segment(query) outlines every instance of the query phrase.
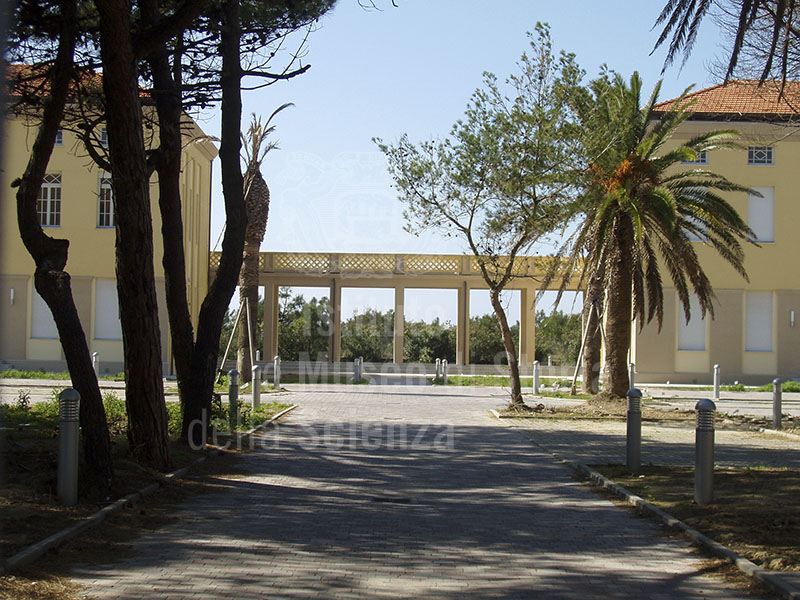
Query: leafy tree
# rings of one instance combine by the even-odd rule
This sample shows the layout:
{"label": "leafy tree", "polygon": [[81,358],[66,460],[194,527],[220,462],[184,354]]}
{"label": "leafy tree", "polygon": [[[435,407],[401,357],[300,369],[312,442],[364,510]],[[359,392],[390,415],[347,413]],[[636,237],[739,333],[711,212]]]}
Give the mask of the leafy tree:
{"label": "leafy tree", "polygon": [[558,311],[549,315],[542,311],[536,311],[536,359],[543,363],[547,361],[549,355],[557,365],[571,365],[577,361],[581,342],[581,316],[574,314],[568,314]]}
{"label": "leafy tree", "polygon": [[456,331],[454,326],[448,322],[442,323],[437,317],[431,324],[423,321],[405,321],[404,326],[404,362],[434,363],[437,358],[446,359],[450,363],[455,362]]}
{"label": "leafy tree", "polygon": [[280,356],[285,360],[326,360],[329,346],[330,303],[327,297],[317,298],[313,297],[307,302],[302,295],[292,296],[285,289],[280,292],[279,321],[279,340],[278,344]]}
{"label": "leafy tree", "polygon": [[632,318],[636,318],[641,326],[655,318],[660,328],[663,316],[662,269],[668,271],[688,320],[690,316],[690,293],[698,295],[702,315],[713,314],[713,289],[689,238],[701,237],[746,279],[741,241],[751,239],[753,234],[734,208],[717,193],[748,190],[705,169],[675,170],[682,161],[694,161],[699,152],[736,146],[734,131],[714,131],[702,134],[671,149],[664,148],[679,125],[689,117],[692,103],[685,98],[688,90],[664,113],[655,112],[660,82],[641,108],[641,80],[635,72],[628,85],[619,74],[601,76],[590,84],[589,94],[573,98],[585,132],[584,143],[592,160],[584,179],[585,193],[578,204],[583,215],[576,230],[564,247],[570,251],[562,279],[566,282],[580,266],[585,249],[584,275],[602,273],[605,301],[606,379],[603,387],[614,396],[624,397],[628,389],[628,360]]}
{"label": "leafy tree", "polygon": [[509,366],[512,405],[523,405],[516,348],[500,296],[511,280],[520,274],[518,257],[528,251],[539,238],[559,225],[571,184],[570,170],[575,157],[571,115],[563,103],[562,88],[576,85],[581,75],[571,55],[553,56],[548,27],[537,23],[536,33],[531,39],[530,54],[522,54],[518,73],[507,80],[504,90],[493,75],[485,75],[484,87],[474,93],[463,118],[454,125],[448,138],[415,145],[404,135],[393,146],[377,140],[380,148],[387,156],[390,172],[406,209],[407,229],[416,234],[432,229],[442,235],[460,237],[474,257],[482,277],[489,289],[491,303],[498,319]]}
{"label": "leafy tree", "polygon": [[383,312],[369,307],[364,313],[355,314],[343,322],[341,328],[341,360],[348,361],[361,357],[368,362],[391,362],[393,357],[394,311],[390,310]]}
{"label": "leafy tree", "polygon": [[[488,314],[470,318],[470,364],[508,364],[508,354],[505,346],[500,322],[495,314]],[[511,326],[509,331],[514,347],[518,347],[519,341],[519,322]]]}

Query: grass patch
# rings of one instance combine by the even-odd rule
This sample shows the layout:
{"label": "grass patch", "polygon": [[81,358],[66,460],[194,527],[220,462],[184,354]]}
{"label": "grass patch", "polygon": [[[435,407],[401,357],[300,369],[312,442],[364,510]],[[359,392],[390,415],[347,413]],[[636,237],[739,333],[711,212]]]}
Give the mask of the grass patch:
{"label": "grass patch", "polygon": [[[64,371],[60,372],[53,372],[42,370],[33,370],[33,371],[13,369],[8,369],[0,372],[0,379],[41,379],[64,380],[70,380],[70,376],[68,372]],[[99,380],[114,381],[124,381],[124,373],[121,372],[116,374],[102,375],[98,378]]]}
{"label": "grass patch", "polygon": [[[6,484],[0,491],[0,526],[4,534],[0,540],[0,556],[5,558],[91,514],[114,499],[124,496],[161,479],[161,474],[136,462],[129,448],[126,434],[127,418],[124,402],[112,393],[106,392],[103,397],[112,442],[115,477],[110,486],[106,482],[94,480],[86,470],[81,456],[79,483],[79,505],[67,508],[60,505],[56,497],[58,448],[58,390],[54,390],[51,398],[42,402],[30,403],[28,394],[22,393],[15,404],[0,405],[0,422],[2,429],[0,440],[0,459],[6,466]],[[249,430],[252,425],[261,423],[289,406],[281,403],[266,403],[254,412],[248,403],[240,401],[239,406],[241,418],[237,430]],[[173,440],[171,447],[173,466],[177,468],[193,463],[201,454]],[[176,439],[181,425],[181,408],[178,402],[166,402],[169,432]],[[228,404],[217,400],[212,407],[211,421],[221,430],[228,430]]]}
{"label": "grass patch", "polygon": [[797,511],[800,497],[800,470],[766,467],[716,469],[714,475],[714,503],[707,506],[699,506],[693,502],[694,486],[694,468],[688,467],[645,466],[638,475],[630,475],[624,466],[593,466],[596,470],[632,492],[764,568],[776,571],[800,571],[800,547],[797,543],[800,532],[800,516]]}

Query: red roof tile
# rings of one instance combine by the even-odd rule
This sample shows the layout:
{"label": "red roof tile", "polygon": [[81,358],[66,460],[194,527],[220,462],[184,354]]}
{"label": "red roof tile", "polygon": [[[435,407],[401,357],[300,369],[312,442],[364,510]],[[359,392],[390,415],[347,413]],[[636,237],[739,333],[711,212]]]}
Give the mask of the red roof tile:
{"label": "red roof tile", "polygon": [[[685,99],[696,101],[690,110],[694,113],[717,115],[725,115],[731,118],[737,116],[763,116],[786,117],[800,114],[800,81],[786,81],[783,96],[779,98],[781,86],[781,81],[767,81],[760,85],[758,80],[732,80],[726,83],[713,86],[688,94]],[[656,111],[661,112],[671,109],[677,99],[672,99],[658,104],[654,107]]]}

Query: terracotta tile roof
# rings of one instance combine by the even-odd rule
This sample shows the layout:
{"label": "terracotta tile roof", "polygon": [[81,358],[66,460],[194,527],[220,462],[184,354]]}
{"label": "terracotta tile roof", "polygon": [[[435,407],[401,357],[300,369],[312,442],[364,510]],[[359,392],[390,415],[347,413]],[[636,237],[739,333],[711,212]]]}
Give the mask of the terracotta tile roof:
{"label": "terracotta tile roof", "polygon": [[[686,100],[696,100],[691,109],[693,113],[705,115],[718,115],[730,118],[755,116],[785,118],[800,114],[800,81],[786,81],[783,97],[779,98],[781,81],[767,81],[760,85],[758,80],[732,80],[726,83],[713,86],[686,95]],[[674,105],[677,99],[673,99],[658,104],[654,107],[656,111],[661,112],[668,110]]]}

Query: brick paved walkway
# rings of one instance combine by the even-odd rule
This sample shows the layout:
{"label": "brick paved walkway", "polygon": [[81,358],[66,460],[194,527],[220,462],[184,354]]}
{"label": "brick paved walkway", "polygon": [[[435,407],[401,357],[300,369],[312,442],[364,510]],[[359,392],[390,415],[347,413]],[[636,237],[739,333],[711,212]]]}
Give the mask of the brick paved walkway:
{"label": "brick paved walkway", "polygon": [[92,598],[410,598],[743,598],[742,594],[701,573],[702,563],[682,539],[664,535],[657,525],[611,504],[574,479],[571,472],[512,428],[504,426],[487,413],[505,400],[471,390],[360,387],[294,394],[292,400],[301,405],[282,425],[262,438],[265,448],[247,456],[248,477],[223,481],[228,491],[191,498],[179,514],[179,520],[134,542],[134,556],[109,566],[76,566],[72,574]]}

